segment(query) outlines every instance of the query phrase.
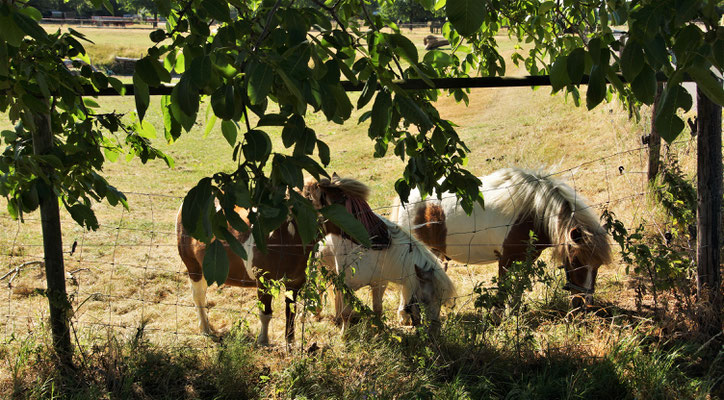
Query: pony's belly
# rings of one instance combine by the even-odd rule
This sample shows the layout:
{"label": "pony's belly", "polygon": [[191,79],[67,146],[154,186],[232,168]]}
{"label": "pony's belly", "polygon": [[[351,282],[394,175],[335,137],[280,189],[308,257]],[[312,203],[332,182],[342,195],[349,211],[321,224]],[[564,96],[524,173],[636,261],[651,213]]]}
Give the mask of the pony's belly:
{"label": "pony's belly", "polygon": [[475,234],[468,234],[455,237],[448,236],[447,249],[446,253],[447,257],[458,263],[465,264],[484,264],[498,261],[498,256],[502,249],[502,241],[498,244],[493,243],[492,238],[487,237],[487,235]]}

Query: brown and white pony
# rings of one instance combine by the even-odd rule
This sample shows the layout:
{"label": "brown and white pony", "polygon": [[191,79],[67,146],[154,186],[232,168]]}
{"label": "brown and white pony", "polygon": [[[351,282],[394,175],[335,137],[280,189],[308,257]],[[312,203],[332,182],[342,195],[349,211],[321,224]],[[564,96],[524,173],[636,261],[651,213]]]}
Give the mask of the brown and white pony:
{"label": "brown and white pony", "polygon": [[499,276],[503,276],[514,261],[525,261],[530,231],[535,233],[535,259],[545,248],[552,247],[554,259],[562,263],[566,273],[567,281],[565,288],[575,294],[583,294],[588,304],[592,302],[598,268],[611,261],[611,250],[606,231],[601,227],[598,217],[579,195],[568,185],[551,177],[545,171],[532,171],[508,167],[481,178],[485,207],[476,204],[471,215],[466,214],[453,194],[445,192],[439,200],[435,194],[423,200],[418,190],[411,191],[407,204],[402,205],[398,198],[393,207],[391,219],[412,232],[441,258],[465,264],[483,264],[497,261],[499,266]]}
{"label": "brown and white pony", "polygon": [[[439,324],[440,305],[453,303],[455,295],[454,285],[435,256],[424,245],[394,223],[372,212],[367,202],[369,188],[357,180],[340,178],[334,175],[332,179],[308,180],[305,184],[303,193],[317,209],[334,204],[342,205],[364,225],[370,235],[372,247],[367,249],[355,241],[330,221],[324,221],[325,239],[319,250],[321,265],[340,275],[344,274],[344,282],[353,291],[365,286],[371,286],[373,293],[373,311],[380,314],[382,310],[381,295],[389,282],[399,285],[401,289],[401,300],[398,313],[403,320],[410,318],[414,326],[420,323],[420,305],[424,306],[425,316],[432,326]],[[346,326],[351,311],[349,307],[344,306],[341,294],[337,292],[335,305],[338,315]]]}
{"label": "brown and white pony", "polygon": [[[298,292],[306,282],[305,272],[309,256],[314,246],[310,244],[303,246],[296,224],[293,220],[287,220],[268,237],[266,254],[257,249],[250,231],[241,233],[228,226],[229,230],[244,246],[248,257],[246,261],[235,253],[224,243],[230,265],[226,285],[245,287],[257,287],[258,297],[263,307],[259,312],[260,330],[257,340],[258,344],[269,344],[268,328],[272,313],[272,296],[258,281],[255,277],[261,275],[267,280],[282,280],[287,290],[291,291],[292,297],[286,297],[286,328],[285,335],[287,343],[294,342],[294,322],[296,311],[296,298]],[[190,236],[183,226],[181,220],[181,209],[179,209],[176,226],[179,253],[188,271],[191,282],[193,299],[197,309],[201,332],[214,337],[214,331],[208,320],[206,297],[207,283],[204,277],[202,268],[206,245]],[[237,213],[249,225],[248,210],[237,208]]]}

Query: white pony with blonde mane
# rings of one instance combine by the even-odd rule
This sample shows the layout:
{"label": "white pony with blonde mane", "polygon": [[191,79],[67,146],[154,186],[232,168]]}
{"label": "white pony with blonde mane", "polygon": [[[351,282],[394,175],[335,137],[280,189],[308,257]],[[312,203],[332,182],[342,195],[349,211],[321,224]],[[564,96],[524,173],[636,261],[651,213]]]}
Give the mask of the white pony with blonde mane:
{"label": "white pony with blonde mane", "polygon": [[[403,320],[410,318],[414,326],[420,322],[420,305],[424,306],[425,316],[430,323],[439,323],[440,306],[453,303],[456,294],[454,285],[443,269],[436,256],[429,251],[425,245],[394,223],[372,212],[366,202],[369,190],[358,181],[335,177],[331,180],[307,181],[303,193],[318,208],[334,204],[346,204],[350,212],[365,225],[372,238],[373,248],[367,248],[351,239],[329,221],[325,222],[326,236],[319,250],[320,261],[323,266],[344,277],[344,283],[353,291],[365,286],[371,286],[374,300],[373,309],[378,314],[382,312],[381,296],[374,295],[383,293],[388,282],[401,287],[400,307],[397,312]],[[349,307],[344,306],[341,293],[337,293],[336,304],[337,316],[342,318],[346,326],[351,311]],[[387,240],[375,242],[375,232],[387,232],[379,234]]]}
{"label": "white pony with blonde mane", "polygon": [[565,289],[585,295],[588,301],[592,301],[597,271],[600,266],[611,261],[611,250],[606,230],[599,224],[599,218],[576,191],[564,182],[553,178],[545,170],[532,171],[516,168],[505,168],[481,178],[485,207],[475,204],[471,215],[465,213],[454,194],[444,193],[440,200],[435,193],[424,200],[418,190],[412,190],[406,203],[401,205],[398,198],[393,207],[391,219],[412,232],[441,258],[464,264],[482,264],[498,261],[501,276],[514,261],[523,261],[527,256],[529,232],[533,231],[538,240],[534,243],[537,257],[544,248],[553,247],[553,258],[563,264],[568,282]]}

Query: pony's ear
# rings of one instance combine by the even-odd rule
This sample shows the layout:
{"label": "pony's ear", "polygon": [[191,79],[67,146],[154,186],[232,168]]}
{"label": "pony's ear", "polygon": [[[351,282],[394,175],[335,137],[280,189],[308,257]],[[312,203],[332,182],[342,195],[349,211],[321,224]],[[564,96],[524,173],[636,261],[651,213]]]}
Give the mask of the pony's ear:
{"label": "pony's ear", "polygon": [[571,239],[574,243],[579,244],[579,245],[583,243],[583,232],[578,227],[571,229],[570,234]]}
{"label": "pony's ear", "polygon": [[426,271],[421,268],[416,264],[415,265],[415,271],[417,276],[419,280],[424,281],[430,281],[432,277],[431,278],[432,271]]}
{"label": "pony's ear", "polygon": [[332,177],[334,180],[338,180],[340,179],[339,175],[335,172],[334,171]]}

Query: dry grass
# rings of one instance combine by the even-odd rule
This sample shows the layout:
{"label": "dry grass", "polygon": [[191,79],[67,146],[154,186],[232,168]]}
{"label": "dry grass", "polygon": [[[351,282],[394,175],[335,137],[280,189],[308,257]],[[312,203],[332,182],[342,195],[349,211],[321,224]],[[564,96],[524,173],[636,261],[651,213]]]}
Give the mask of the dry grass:
{"label": "dry grass", "polygon": [[[86,348],[116,334],[131,338],[142,326],[153,342],[163,346],[215,346],[209,339],[197,335],[198,325],[184,268],[176,251],[174,221],[183,195],[202,177],[234,167],[230,147],[223,138],[218,126],[205,138],[201,119],[197,127],[170,146],[160,137],[154,142],[175,159],[176,165],[172,170],[155,161],[143,166],[136,160],[108,164],[104,172],[111,183],[128,194],[131,212],[100,204],[95,207],[101,227],[97,232],[84,232],[63,212],[64,249],[70,251],[72,243],[78,242],[77,250],[65,257],[66,271],[75,271],[67,286],[75,309],[73,319],[79,342]],[[459,124],[458,132],[471,149],[468,168],[479,176],[507,166],[546,167],[570,183],[599,211],[605,207],[613,211],[626,223],[655,218],[654,212],[645,195],[646,150],[641,149],[641,136],[649,130],[646,122],[631,122],[616,104],[603,104],[593,111],[577,108],[560,95],[550,96],[548,88],[471,89],[469,108],[443,95],[436,105],[442,116]],[[405,166],[392,156],[374,160],[365,125],[355,123],[362,111],[356,111],[349,123],[343,126],[327,122],[322,115],[310,115],[311,125],[332,150],[332,162],[328,170],[366,182],[372,189],[371,206],[385,215],[394,195],[393,184]],[[0,337],[22,336],[41,329],[48,315],[46,299],[37,293],[45,286],[42,272],[35,266],[22,271],[9,288],[6,280],[0,283]],[[42,240],[38,213],[26,215],[24,223],[12,222],[0,201],[0,273],[26,262],[42,259]],[[245,321],[256,332],[256,294],[253,290],[214,286],[209,292],[211,322],[218,330],[227,331],[238,321]],[[97,45],[88,47],[94,60],[116,55],[138,56],[149,43],[147,32],[103,29],[85,29]],[[605,266],[599,274],[599,299],[628,309],[634,295],[628,288],[621,264]],[[304,325],[305,343],[315,342],[336,350],[342,347],[336,327],[329,322],[330,307],[326,307],[322,321],[307,319]],[[476,283],[489,280],[497,268],[490,266],[453,266],[448,272],[462,294],[470,294]],[[589,336],[570,345],[587,349],[586,354],[606,354],[607,327],[596,327],[606,334]],[[671,146],[669,151],[677,155],[686,171],[694,171],[695,143],[685,141]],[[563,337],[564,326],[555,319],[537,327],[540,344]],[[270,340],[277,345],[283,343],[283,301],[277,298]],[[133,98],[105,98],[100,100],[103,110],[133,111]],[[146,118],[162,133],[159,99],[154,98]],[[263,351],[274,368],[284,368],[284,353],[274,348]],[[394,322],[395,291],[386,292],[385,313]],[[457,313],[472,312],[470,297],[458,301]],[[275,150],[282,147],[279,132],[271,131]],[[413,39],[421,48],[425,31],[414,31]],[[510,55],[514,44],[501,36],[504,50]],[[0,129],[9,125],[5,116],[1,116]],[[510,74],[523,74],[520,70],[510,68]]]}

